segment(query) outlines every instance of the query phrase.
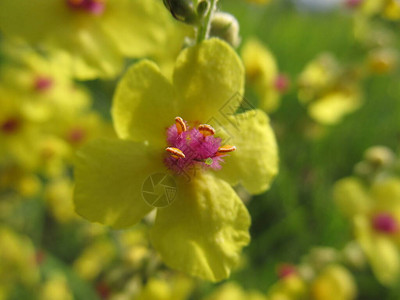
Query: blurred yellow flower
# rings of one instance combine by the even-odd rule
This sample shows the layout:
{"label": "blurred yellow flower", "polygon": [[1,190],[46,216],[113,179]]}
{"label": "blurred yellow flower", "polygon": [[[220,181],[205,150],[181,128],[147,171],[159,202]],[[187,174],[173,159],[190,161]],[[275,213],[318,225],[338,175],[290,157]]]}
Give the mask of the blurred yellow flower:
{"label": "blurred yellow flower", "polygon": [[124,56],[131,57],[156,56],[170,47],[169,33],[174,31],[177,25],[173,22],[167,11],[163,6],[161,1],[153,0],[112,0],[108,1],[92,0],[56,0],[52,1],[30,0],[2,0],[0,4],[0,27],[7,36],[14,37],[19,37],[33,43],[38,43],[51,51],[56,50],[55,56],[61,55],[65,59],[69,60],[70,69],[76,78],[87,79],[99,77],[113,77],[121,70]]}
{"label": "blurred yellow flower", "polygon": [[214,292],[203,300],[223,300],[227,299],[232,300],[267,300],[267,297],[261,293],[256,291],[246,291],[238,284],[234,282],[228,282],[220,286]]}
{"label": "blurred yellow flower", "polygon": [[356,239],[361,246],[366,255],[377,278],[382,284],[389,285],[394,284],[397,280],[400,274],[400,200],[400,179],[392,177],[382,178],[374,182],[369,186],[359,180],[350,177],[337,182],[334,189],[335,200],[341,210],[345,212],[353,223]]}
{"label": "blurred yellow flower", "polygon": [[260,4],[267,4],[271,2],[271,0],[245,0],[249,3]]}
{"label": "blurred yellow flower", "polygon": [[7,299],[7,293],[19,284],[20,284],[33,288],[39,281],[39,270],[36,264],[35,255],[35,250],[29,238],[18,234],[11,229],[1,225],[0,230],[0,299]]}
{"label": "blurred yellow flower", "polygon": [[341,121],[345,115],[353,112],[361,106],[362,100],[361,90],[359,86],[359,76],[355,70],[343,68],[331,54],[323,54],[308,64],[298,78],[299,90],[298,95],[300,102],[307,106],[309,115],[316,121],[322,124],[328,125],[332,125]]}
{"label": "blurred yellow flower", "polygon": [[44,198],[53,216],[57,221],[61,223],[65,223],[77,219],[77,215],[74,210],[73,203],[73,184],[69,178],[62,177],[60,178],[56,178],[51,181],[45,185]]}
{"label": "blurred yellow flower", "polygon": [[150,279],[139,294],[137,298],[139,300],[183,300],[188,299],[194,285],[193,280],[186,277],[179,275],[175,276],[166,280],[155,278],[150,278]]}
{"label": "blurred yellow flower", "polygon": [[69,287],[67,281],[65,277],[62,273],[51,274],[51,278],[46,281],[41,288],[40,295],[40,299],[45,300],[73,300],[74,298],[72,292]]}
{"label": "blurred yellow flower", "polygon": [[84,279],[87,280],[94,280],[112,261],[115,257],[115,254],[117,250],[115,246],[111,240],[105,236],[100,236],[94,241],[89,244],[84,250],[81,255],[77,258],[73,264],[73,267],[76,273]]}
{"label": "blurred yellow flower", "polygon": [[310,288],[311,294],[311,299],[316,300],[351,300],[356,299],[357,293],[357,289],[355,281],[353,277],[349,271],[345,268],[339,265],[332,264],[326,267],[317,277],[311,284]]}
{"label": "blurred yellow flower", "polygon": [[272,53],[259,41],[253,38],[246,41],[242,48],[241,55],[244,64],[246,76],[246,84],[255,91],[259,99],[259,107],[269,113],[275,111],[278,107],[280,103],[280,96],[287,88],[288,83],[286,78],[278,73],[278,69],[276,61]]}

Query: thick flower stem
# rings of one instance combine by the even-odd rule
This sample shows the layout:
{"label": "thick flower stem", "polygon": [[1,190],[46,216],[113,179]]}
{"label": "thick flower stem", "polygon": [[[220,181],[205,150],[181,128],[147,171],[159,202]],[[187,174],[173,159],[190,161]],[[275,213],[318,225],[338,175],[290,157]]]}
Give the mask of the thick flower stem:
{"label": "thick flower stem", "polygon": [[211,18],[213,14],[216,9],[216,6],[217,0],[211,0],[210,2],[211,4],[207,13],[204,18],[203,22],[202,23],[198,28],[197,33],[197,44],[200,44],[203,40],[207,39],[210,29],[211,19],[213,18]]}

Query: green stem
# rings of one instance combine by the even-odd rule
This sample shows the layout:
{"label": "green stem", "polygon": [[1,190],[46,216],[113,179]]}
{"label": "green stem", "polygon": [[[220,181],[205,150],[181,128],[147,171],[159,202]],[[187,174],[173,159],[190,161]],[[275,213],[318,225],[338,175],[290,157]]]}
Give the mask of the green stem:
{"label": "green stem", "polygon": [[198,28],[197,37],[197,44],[199,44],[208,37],[209,32],[210,28],[211,19],[212,15],[216,9],[216,6],[217,0],[211,0],[211,4],[209,9],[202,23]]}

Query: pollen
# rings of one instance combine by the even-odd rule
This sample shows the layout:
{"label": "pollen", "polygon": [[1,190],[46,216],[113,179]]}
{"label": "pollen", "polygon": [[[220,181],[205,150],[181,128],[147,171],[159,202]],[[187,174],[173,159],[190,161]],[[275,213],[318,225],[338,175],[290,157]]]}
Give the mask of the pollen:
{"label": "pollen", "polygon": [[165,150],[169,153],[170,153],[171,156],[177,159],[183,158],[187,157],[185,155],[180,149],[172,147],[167,147]]}
{"label": "pollen", "polygon": [[227,153],[235,150],[235,146],[221,146],[221,138],[215,136],[216,131],[210,125],[202,124],[198,121],[188,122],[179,117],[175,117],[175,124],[171,125],[167,130],[167,146],[166,151],[169,155],[165,156],[164,161],[165,165],[171,170],[178,174],[186,174],[193,171],[207,169],[218,170],[222,168],[223,158]]}
{"label": "pollen", "polygon": [[229,145],[225,145],[220,147],[219,147],[216,155],[218,156],[227,154],[228,153],[232,152],[236,150],[236,147],[234,146]]}
{"label": "pollen", "polygon": [[215,133],[215,129],[211,126],[206,124],[202,124],[198,126],[198,130],[204,137],[214,135]]}
{"label": "pollen", "polygon": [[176,125],[178,133],[179,134],[183,133],[181,132],[186,132],[187,130],[186,124],[185,124],[184,120],[180,117],[176,117],[175,120]]}

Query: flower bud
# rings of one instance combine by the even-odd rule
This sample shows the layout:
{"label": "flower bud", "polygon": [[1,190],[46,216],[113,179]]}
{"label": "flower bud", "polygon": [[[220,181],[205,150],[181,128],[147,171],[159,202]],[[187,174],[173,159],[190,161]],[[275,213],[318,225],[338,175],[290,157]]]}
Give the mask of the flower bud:
{"label": "flower bud", "polygon": [[197,13],[199,17],[204,17],[207,12],[209,8],[209,4],[208,1],[204,0],[202,1],[200,1],[197,6]]}
{"label": "flower bud", "polygon": [[387,167],[394,163],[395,159],[395,155],[392,150],[384,146],[375,146],[366,150],[364,157],[367,162],[376,168]]}
{"label": "flower bud", "polygon": [[366,258],[364,253],[360,246],[357,242],[353,241],[347,244],[342,251],[342,254],[344,262],[355,268],[359,269],[363,269],[365,267],[366,263]]}
{"label": "flower bud", "polygon": [[198,16],[197,15],[195,6],[192,0],[163,0],[164,4],[171,13],[173,17],[179,21],[189,24],[196,24],[198,20]]}
{"label": "flower bud", "polygon": [[219,38],[227,42],[234,47],[238,46],[240,42],[239,29],[239,24],[237,20],[230,14],[222,12],[216,12],[213,16],[211,23],[210,36]]}

